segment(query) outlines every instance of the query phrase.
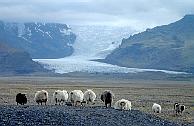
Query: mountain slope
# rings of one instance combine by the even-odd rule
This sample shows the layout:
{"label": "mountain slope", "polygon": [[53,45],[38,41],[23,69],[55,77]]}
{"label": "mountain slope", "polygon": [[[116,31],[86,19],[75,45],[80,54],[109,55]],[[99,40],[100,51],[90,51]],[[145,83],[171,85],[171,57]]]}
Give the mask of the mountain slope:
{"label": "mountain slope", "polygon": [[12,48],[1,42],[0,43],[0,74],[25,74],[37,72],[46,72],[46,70],[39,64],[33,61],[32,60],[30,56],[27,52],[20,50]]}
{"label": "mountain slope", "polygon": [[148,29],[144,32],[131,36],[127,39],[122,39],[122,44],[103,60],[103,62],[120,65],[120,66],[133,67],[143,68],[162,69],[181,71],[194,72],[194,19],[194,15],[186,15],[184,18],[174,23],[167,25],[156,27],[152,29]]}
{"label": "mountain slope", "polygon": [[0,22],[0,41],[2,41],[14,47],[15,48],[23,49],[24,50],[30,54],[32,58],[59,58],[71,55],[73,53],[73,49],[72,45],[74,42],[76,38],[75,34],[71,32],[70,28],[68,28],[68,26],[64,24],[52,23],[8,23],[1,21]]}

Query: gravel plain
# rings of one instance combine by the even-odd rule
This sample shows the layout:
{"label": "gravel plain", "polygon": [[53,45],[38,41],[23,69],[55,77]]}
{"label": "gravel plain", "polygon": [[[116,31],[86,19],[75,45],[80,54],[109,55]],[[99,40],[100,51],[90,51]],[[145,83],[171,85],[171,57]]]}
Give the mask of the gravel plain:
{"label": "gravel plain", "polygon": [[137,110],[125,111],[117,110],[111,109],[113,108],[95,107],[80,107],[60,106],[56,106],[52,105],[46,106],[18,106],[15,105],[11,106],[0,106],[0,125],[3,126],[35,126],[33,125],[40,126],[45,126],[49,125],[62,126],[179,126],[183,125],[183,124],[171,122],[150,114],[146,114]]}

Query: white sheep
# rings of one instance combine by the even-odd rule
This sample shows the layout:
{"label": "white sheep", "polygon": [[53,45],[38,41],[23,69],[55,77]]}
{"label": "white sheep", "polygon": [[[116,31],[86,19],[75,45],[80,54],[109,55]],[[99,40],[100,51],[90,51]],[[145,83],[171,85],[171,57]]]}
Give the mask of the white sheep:
{"label": "white sheep", "polygon": [[64,102],[68,100],[68,92],[65,90],[56,90],[53,94],[53,98],[56,103],[55,104],[56,106],[58,102],[59,104],[59,105],[64,103]]}
{"label": "white sheep", "polygon": [[70,100],[73,106],[77,106],[79,102],[80,104],[83,100],[83,97],[84,95],[82,91],[80,90],[74,90],[70,92]]}
{"label": "white sheep", "polygon": [[114,106],[114,109],[127,110],[131,110],[131,102],[125,99],[120,99],[122,100],[117,101]]}
{"label": "white sheep", "polygon": [[152,107],[153,112],[160,113],[161,113],[161,105],[154,103]]}
{"label": "white sheep", "polygon": [[89,104],[90,102],[94,104],[95,98],[96,100],[96,95],[91,89],[87,89],[87,92],[86,90],[83,97],[83,101],[87,103],[85,104]]}
{"label": "white sheep", "polygon": [[39,104],[40,102],[42,106],[43,101],[45,104],[45,106],[48,99],[48,92],[44,90],[40,90],[42,91],[38,91],[35,93],[35,97],[34,100]]}

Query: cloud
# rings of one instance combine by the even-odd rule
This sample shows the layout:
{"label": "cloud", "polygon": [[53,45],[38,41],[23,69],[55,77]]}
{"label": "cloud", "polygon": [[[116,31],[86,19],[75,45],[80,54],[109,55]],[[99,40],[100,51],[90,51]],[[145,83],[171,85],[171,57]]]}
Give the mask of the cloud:
{"label": "cloud", "polygon": [[194,14],[194,1],[192,0],[135,0],[137,1],[131,0],[40,0],[27,0],[29,1],[23,0],[7,0],[5,1],[0,1],[0,17],[2,20],[15,21],[22,21],[20,22],[29,21],[38,21],[55,22],[59,22],[71,24],[85,24],[108,25],[114,25],[123,26],[127,25],[133,27],[137,29],[144,29],[148,27],[152,27],[158,25],[167,24],[175,21],[181,18],[187,14]]}

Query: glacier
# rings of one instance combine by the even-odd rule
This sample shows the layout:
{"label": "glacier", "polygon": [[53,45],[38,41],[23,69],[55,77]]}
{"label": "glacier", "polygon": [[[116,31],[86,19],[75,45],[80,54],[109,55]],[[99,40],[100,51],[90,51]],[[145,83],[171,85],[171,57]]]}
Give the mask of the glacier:
{"label": "glacier", "polygon": [[76,34],[77,38],[74,44],[72,45],[74,49],[74,53],[70,56],[58,59],[32,59],[35,61],[43,65],[46,69],[53,70],[57,73],[63,74],[65,73],[76,72],[80,72],[97,73],[95,72],[104,73],[129,73],[150,72],[161,72],[169,74],[188,74],[184,72],[171,71],[165,70],[148,69],[130,68],[122,67],[105,63],[94,61],[96,59],[103,59],[121,44],[122,39],[130,36],[137,32],[136,30],[132,29],[129,27],[123,27],[113,26],[115,27],[107,26],[83,26],[73,25],[72,27],[71,25],[71,30]]}

